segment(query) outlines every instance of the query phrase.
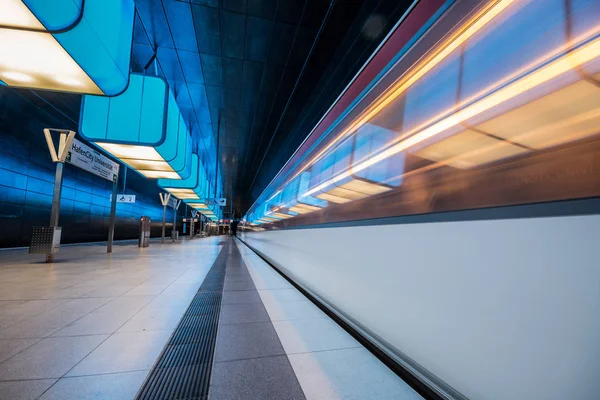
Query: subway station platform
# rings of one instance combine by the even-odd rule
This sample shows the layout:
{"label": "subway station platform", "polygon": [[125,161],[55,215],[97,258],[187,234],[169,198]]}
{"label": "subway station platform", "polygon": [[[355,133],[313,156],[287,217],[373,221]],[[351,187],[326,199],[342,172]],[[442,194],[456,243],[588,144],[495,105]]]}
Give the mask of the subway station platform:
{"label": "subway station platform", "polygon": [[0,251],[0,399],[143,399],[182,398],[267,400],[302,399],[316,400],[355,399],[417,399],[421,397],[351,336],[239,240],[225,236],[162,244],[155,242],[143,250],[131,242],[117,243],[112,255],[107,255],[103,244],[64,245],[53,264],[45,264],[41,256],[31,255],[22,249]]}

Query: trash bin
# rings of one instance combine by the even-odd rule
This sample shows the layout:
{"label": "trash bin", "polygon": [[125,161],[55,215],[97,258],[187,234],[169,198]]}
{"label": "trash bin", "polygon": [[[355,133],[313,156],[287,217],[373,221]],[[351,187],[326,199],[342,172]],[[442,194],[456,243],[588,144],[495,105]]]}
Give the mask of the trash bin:
{"label": "trash bin", "polygon": [[147,247],[149,246],[149,242],[151,229],[151,221],[150,217],[146,216],[142,216],[140,219],[139,240],[139,247]]}

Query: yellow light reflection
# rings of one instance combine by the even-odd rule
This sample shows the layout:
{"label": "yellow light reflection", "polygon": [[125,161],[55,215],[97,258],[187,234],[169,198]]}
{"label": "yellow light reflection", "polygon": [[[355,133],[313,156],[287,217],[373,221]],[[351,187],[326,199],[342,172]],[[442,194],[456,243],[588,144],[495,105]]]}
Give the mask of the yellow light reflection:
{"label": "yellow light reflection", "polygon": [[268,215],[271,215],[277,218],[281,219],[285,219],[293,217],[293,215],[291,215],[283,213],[275,212],[273,212]]}
{"label": "yellow light reflection", "polygon": [[299,214],[306,214],[320,209],[319,207],[311,206],[300,203],[298,203],[298,204],[289,208],[289,210],[295,212]]}
{"label": "yellow light reflection", "polygon": [[443,162],[448,165],[461,169],[470,168],[527,152],[527,149],[474,131],[468,130],[450,137],[424,149],[415,154],[419,156],[434,161]]}
{"label": "yellow light reflection", "polygon": [[386,192],[391,190],[392,188],[382,185],[373,183],[358,179],[355,179],[340,186],[340,188],[343,188],[363,193],[370,195],[374,195]]}
{"label": "yellow light reflection", "polygon": [[367,194],[358,192],[344,188],[338,187],[331,188],[333,189],[327,191],[327,193],[335,196],[345,198],[351,200],[355,200],[363,198],[367,196]]}
{"label": "yellow light reflection", "polygon": [[600,122],[600,88],[594,84],[587,81],[582,80],[573,84],[478,125],[477,128],[492,134],[535,149],[539,149],[556,145],[583,138],[590,135],[598,133]]}
{"label": "yellow light reflection", "polygon": [[322,193],[315,196],[317,198],[339,204],[350,202],[351,200],[347,198],[337,196],[327,193]]}

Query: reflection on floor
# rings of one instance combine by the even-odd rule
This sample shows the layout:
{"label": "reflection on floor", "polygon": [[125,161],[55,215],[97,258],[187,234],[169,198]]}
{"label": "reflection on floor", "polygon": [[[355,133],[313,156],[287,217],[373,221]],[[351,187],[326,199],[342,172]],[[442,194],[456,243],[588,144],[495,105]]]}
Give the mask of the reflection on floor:
{"label": "reflection on floor", "polygon": [[[54,266],[42,262],[43,257],[28,255],[25,250],[0,250],[0,399],[130,399],[134,397],[216,258],[221,248],[219,244],[223,236],[169,244],[151,243],[150,248],[140,249],[133,243],[118,244],[110,257],[102,245],[94,244],[62,247]],[[227,268],[210,394],[211,400],[232,399],[416,399],[421,397],[244,245],[237,241],[235,246],[227,246],[237,260]]]}

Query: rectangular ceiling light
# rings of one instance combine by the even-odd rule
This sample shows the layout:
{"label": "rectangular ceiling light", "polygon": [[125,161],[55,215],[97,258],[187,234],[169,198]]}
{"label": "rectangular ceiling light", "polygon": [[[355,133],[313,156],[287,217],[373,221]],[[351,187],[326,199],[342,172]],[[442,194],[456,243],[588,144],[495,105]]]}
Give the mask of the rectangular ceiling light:
{"label": "rectangular ceiling light", "polygon": [[167,192],[171,193],[174,196],[180,199],[187,200],[197,199],[199,198],[197,194],[191,189],[166,188],[164,188]]}
{"label": "rectangular ceiling light", "polygon": [[188,202],[187,205],[195,209],[201,210],[209,210],[208,206],[204,203],[200,202]]}
{"label": "rectangular ceiling light", "polygon": [[[167,84],[162,78],[137,74],[131,74],[129,86],[122,94],[112,97],[103,97],[87,95],[83,97],[79,131],[82,136],[108,152],[141,174],[152,179],[186,180],[192,174],[192,143],[189,133],[174,97]],[[162,182],[169,187],[188,188],[169,182]]]}
{"label": "rectangular ceiling light", "polygon": [[1,0],[0,5],[0,83],[15,87],[113,96],[122,92],[128,86],[134,17],[134,2],[130,0]]}
{"label": "rectangular ceiling light", "polygon": [[197,200],[207,197],[207,191],[208,187],[206,183],[206,172],[197,154],[192,154],[191,159],[191,172],[188,178],[176,180],[166,179],[159,179],[156,183],[177,198],[189,201]]}

